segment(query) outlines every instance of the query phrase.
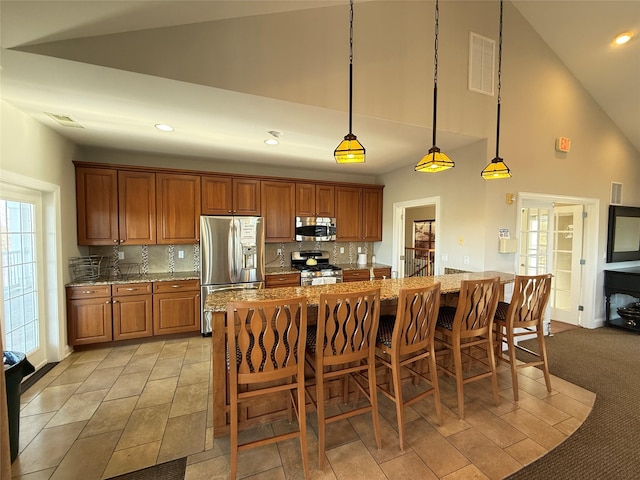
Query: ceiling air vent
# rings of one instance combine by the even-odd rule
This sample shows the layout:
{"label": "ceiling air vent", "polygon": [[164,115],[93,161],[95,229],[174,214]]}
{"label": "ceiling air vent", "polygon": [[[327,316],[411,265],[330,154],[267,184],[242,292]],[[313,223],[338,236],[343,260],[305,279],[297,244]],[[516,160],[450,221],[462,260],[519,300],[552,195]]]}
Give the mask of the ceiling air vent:
{"label": "ceiling air vent", "polygon": [[472,32],[470,33],[469,56],[469,67],[468,90],[493,96],[494,92],[494,74],[495,52],[495,41]]}
{"label": "ceiling air vent", "polygon": [[611,189],[610,204],[615,205],[622,205],[622,191],[623,183],[611,182]]}
{"label": "ceiling air vent", "polygon": [[68,115],[58,114],[51,113],[45,112],[46,114],[59,124],[65,127],[78,128],[84,128],[84,126]]}

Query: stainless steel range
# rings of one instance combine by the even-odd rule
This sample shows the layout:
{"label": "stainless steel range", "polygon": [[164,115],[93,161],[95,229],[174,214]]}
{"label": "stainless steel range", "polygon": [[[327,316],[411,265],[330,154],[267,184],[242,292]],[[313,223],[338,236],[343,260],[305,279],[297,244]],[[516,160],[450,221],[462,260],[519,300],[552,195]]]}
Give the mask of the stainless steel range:
{"label": "stainless steel range", "polygon": [[316,250],[304,250],[302,251],[295,251],[291,253],[291,263],[292,267],[300,270],[302,286],[316,285],[338,283],[342,282],[342,271],[340,267],[329,264],[329,252]]}

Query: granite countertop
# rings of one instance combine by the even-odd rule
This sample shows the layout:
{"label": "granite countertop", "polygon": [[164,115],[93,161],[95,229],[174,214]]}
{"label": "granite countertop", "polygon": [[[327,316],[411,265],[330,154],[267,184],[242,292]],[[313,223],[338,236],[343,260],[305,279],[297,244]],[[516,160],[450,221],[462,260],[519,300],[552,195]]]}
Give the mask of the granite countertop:
{"label": "granite countertop", "polygon": [[100,277],[94,280],[73,281],[66,284],[67,287],[98,285],[119,284],[136,283],[157,282],[183,280],[200,280],[199,272],[176,272],[172,273],[159,273],[137,274],[131,274],[116,276],[110,276]]}
{"label": "granite countertop", "polygon": [[[358,270],[365,269],[369,270],[373,268],[391,268],[391,266],[389,265],[377,263],[368,263],[363,265],[354,263],[349,263],[345,264],[335,264],[343,270]],[[279,267],[265,267],[265,275],[274,275],[283,274],[298,273],[300,271],[290,266],[286,266],[282,267],[278,266]]]}
{"label": "granite countertop", "polygon": [[502,284],[514,282],[515,274],[493,271],[450,274],[425,277],[414,277],[398,279],[373,280],[323,285],[287,287],[212,293],[207,296],[205,303],[204,310],[214,312],[225,312],[228,302],[239,300],[265,300],[303,296],[307,297],[308,306],[317,306],[319,302],[319,294],[324,293],[344,293],[380,287],[381,291],[381,300],[392,300],[397,299],[400,288],[413,288],[430,285],[436,282],[441,282],[441,293],[448,293],[459,292],[461,280],[489,278],[499,276]]}

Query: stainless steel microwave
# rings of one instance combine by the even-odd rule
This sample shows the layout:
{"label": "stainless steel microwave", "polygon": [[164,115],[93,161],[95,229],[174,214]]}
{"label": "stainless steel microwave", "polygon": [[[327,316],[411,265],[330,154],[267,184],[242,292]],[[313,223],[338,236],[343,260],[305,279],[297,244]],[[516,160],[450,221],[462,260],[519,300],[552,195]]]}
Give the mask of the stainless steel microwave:
{"label": "stainless steel microwave", "polygon": [[336,241],[336,235],[335,218],[323,217],[296,217],[295,230],[295,237],[296,241]]}

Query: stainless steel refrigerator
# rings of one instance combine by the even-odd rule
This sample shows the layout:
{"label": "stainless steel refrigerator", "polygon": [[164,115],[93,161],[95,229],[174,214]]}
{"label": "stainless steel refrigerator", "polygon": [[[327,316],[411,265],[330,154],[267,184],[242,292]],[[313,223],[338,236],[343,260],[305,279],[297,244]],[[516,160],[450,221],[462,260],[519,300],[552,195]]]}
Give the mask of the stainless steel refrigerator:
{"label": "stainless steel refrigerator", "polygon": [[221,291],[264,288],[264,247],[265,239],[263,217],[201,216],[200,225],[200,249],[201,263],[200,267],[201,297],[202,306],[201,311],[201,329],[203,336],[211,334],[211,315],[204,312],[204,305],[208,294],[214,292]]}

